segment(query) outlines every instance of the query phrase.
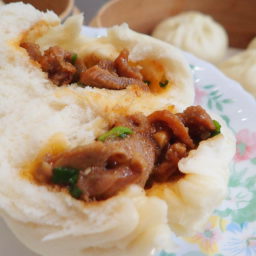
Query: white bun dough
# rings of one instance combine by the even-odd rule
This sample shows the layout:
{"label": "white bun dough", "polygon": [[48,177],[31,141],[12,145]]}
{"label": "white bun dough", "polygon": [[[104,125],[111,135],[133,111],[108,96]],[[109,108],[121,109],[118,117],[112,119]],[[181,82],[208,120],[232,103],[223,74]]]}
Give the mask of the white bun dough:
{"label": "white bun dough", "polygon": [[176,46],[195,55],[196,56],[205,60],[215,63],[221,60],[225,55],[227,50],[228,44],[228,37],[226,32],[223,27],[209,16],[199,12],[191,11],[182,13],[176,16],[171,17],[161,22],[154,30],[152,34],[153,36]]}

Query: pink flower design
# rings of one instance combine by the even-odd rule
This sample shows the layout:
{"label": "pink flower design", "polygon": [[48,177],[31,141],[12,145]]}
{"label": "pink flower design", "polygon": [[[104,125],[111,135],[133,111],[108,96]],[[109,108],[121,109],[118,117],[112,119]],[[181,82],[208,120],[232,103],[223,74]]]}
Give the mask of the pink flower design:
{"label": "pink flower design", "polygon": [[198,88],[199,87],[195,87],[195,103],[197,104],[201,104],[202,102],[202,98],[206,96],[208,94],[206,93]]}
{"label": "pink flower design", "polygon": [[235,158],[236,161],[241,161],[250,159],[256,157],[256,132],[251,132],[247,129],[242,129],[244,130],[239,131],[237,135],[236,134],[237,142],[237,148]]}
{"label": "pink flower design", "polygon": [[210,256],[215,254],[219,252],[218,242],[222,239],[222,234],[225,230],[227,223],[227,221],[217,216],[211,216],[208,222],[203,231],[198,233],[192,237],[186,239],[188,242],[197,244],[201,250],[203,252]]}

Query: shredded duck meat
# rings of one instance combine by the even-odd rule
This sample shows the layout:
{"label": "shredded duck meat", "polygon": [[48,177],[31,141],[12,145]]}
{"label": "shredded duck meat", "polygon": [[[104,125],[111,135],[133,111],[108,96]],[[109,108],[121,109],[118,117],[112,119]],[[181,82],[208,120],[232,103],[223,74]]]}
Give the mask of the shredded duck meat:
{"label": "shredded duck meat", "polygon": [[[35,179],[41,184],[56,184],[56,177],[54,176],[58,170],[66,178],[72,171],[77,175],[70,178],[61,185],[68,188],[74,195],[73,196],[84,201],[103,200],[107,199],[119,193],[131,184],[135,184],[144,188],[149,188],[157,182],[170,182],[182,176],[177,165],[180,159],[188,156],[190,150],[196,148],[201,140],[211,137],[216,128],[213,121],[205,111],[199,106],[194,106],[186,109],[183,113],[173,114],[167,110],[157,111],[147,117],[140,113],[124,117],[124,116],[119,117],[112,123],[112,129],[105,134],[99,137],[98,140],[88,145],[78,147],[58,155],[51,156],[47,155],[35,173]],[[203,139],[194,132],[196,125],[205,134]],[[193,132],[189,131],[191,126]],[[206,132],[209,135],[205,137]]]}

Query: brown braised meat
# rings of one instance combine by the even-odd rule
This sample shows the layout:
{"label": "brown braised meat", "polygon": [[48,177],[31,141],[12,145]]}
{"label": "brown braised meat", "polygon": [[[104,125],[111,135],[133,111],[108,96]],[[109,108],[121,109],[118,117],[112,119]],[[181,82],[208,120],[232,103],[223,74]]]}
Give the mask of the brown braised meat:
{"label": "brown braised meat", "polygon": [[130,128],[135,133],[140,133],[142,136],[142,134],[146,136],[151,136],[152,131],[150,123],[148,121],[147,117],[141,113],[137,113],[132,115],[126,116],[121,116],[114,122],[114,126],[122,126]]}
{"label": "brown braised meat", "polygon": [[116,68],[113,61],[107,59],[103,59],[99,61],[97,65],[101,68],[106,70],[110,72],[113,75],[118,76]]}
{"label": "brown braised meat", "polygon": [[123,49],[125,50],[122,50],[118,57],[116,59],[114,63],[116,69],[119,76],[124,77],[132,78],[143,81],[143,77],[138,68],[136,67],[131,66],[128,62],[129,51],[127,49]]}
{"label": "brown braised meat", "polygon": [[150,186],[150,181],[153,182],[166,182],[171,180],[175,178],[175,176],[181,175],[178,168],[178,163],[180,160],[188,155],[188,150],[185,144],[178,142],[168,146],[166,151],[164,153],[164,158],[162,162],[155,166],[149,181],[147,185]]}
{"label": "brown braised meat", "polygon": [[73,62],[76,69],[76,74],[74,79],[74,83],[75,82],[79,81],[80,77],[80,74],[86,70],[87,68],[85,64],[83,59],[78,58],[74,61]]}
{"label": "brown braised meat", "polygon": [[45,51],[43,55],[41,54],[39,45],[33,43],[23,42],[20,46],[26,49],[29,55],[33,60],[38,62],[41,66],[42,70],[47,73],[49,78],[52,82],[58,86],[69,84],[72,82],[77,72],[77,68],[72,64],[72,58],[73,54],[67,51],[62,48],[57,46],[51,47]]}
{"label": "brown braised meat", "polygon": [[[134,184],[144,187],[154,166],[155,158],[155,144],[147,130],[142,133],[135,132],[126,138],[111,138],[106,140],[105,142],[97,141],[93,143],[62,154],[52,159],[47,158],[47,163],[43,163],[37,172],[37,176],[41,178],[42,173],[47,175],[49,178],[49,164],[52,170],[59,167],[68,166],[80,170],[77,186],[82,192],[82,197],[85,201],[106,199],[114,195],[129,185]],[[137,126],[134,130],[138,129],[143,129],[144,126],[140,128]],[[135,114],[132,119],[136,119]]]}
{"label": "brown braised meat", "polygon": [[116,59],[117,60],[113,61],[107,59],[103,59],[98,62],[98,64],[93,66],[87,70],[81,73],[80,80],[81,83],[86,84],[99,88],[103,88],[117,90],[125,89],[128,85],[138,85],[145,90],[148,90],[148,86],[142,81],[143,77],[137,67],[132,67],[128,62],[128,57],[129,53],[128,50],[123,50]]}
{"label": "brown braised meat", "polygon": [[175,136],[181,141],[185,144],[191,148],[194,148],[194,144],[192,139],[190,138],[188,129],[178,117],[170,112],[166,110],[161,110],[163,111],[157,111],[151,114],[148,118],[150,123],[154,124],[158,123],[162,123],[166,126],[170,128]]}
{"label": "brown braised meat", "polygon": [[31,59],[35,61],[40,62],[40,61],[42,54],[41,54],[39,45],[35,44],[36,43],[23,42],[20,46],[24,48],[27,52]]}
{"label": "brown braised meat", "polygon": [[157,161],[146,187],[150,187],[155,182],[165,182],[175,178],[176,177],[181,174],[178,168],[178,163],[180,159],[187,156],[189,151],[197,146],[199,142],[208,138],[211,137],[212,133],[216,128],[211,118],[201,106],[192,106],[187,108],[184,112],[175,115],[166,110],[153,112],[148,118],[155,131],[153,137],[156,141],[160,149],[157,153],[158,154]]}
{"label": "brown braised meat", "polygon": [[125,89],[127,86],[132,85],[137,85],[141,86],[146,87],[145,82],[144,84],[141,80],[133,79],[135,78],[120,77],[112,73],[105,69],[101,68],[97,65],[94,66],[81,73],[80,80],[81,83],[95,87],[100,88],[104,88],[108,89],[117,90]]}
{"label": "brown braised meat", "polygon": [[115,90],[121,90],[126,88],[130,85],[137,85],[144,90],[149,90],[147,85],[142,81],[143,77],[138,68],[131,66],[128,62],[128,58],[129,54],[128,50],[123,50],[114,62],[107,59],[96,59],[96,64],[94,64],[88,68],[85,63],[88,58],[88,56],[82,59],[58,46],[54,46],[45,51],[43,55],[42,55],[38,44],[23,42],[20,46],[26,49],[30,57],[41,65],[42,70],[47,73],[50,80],[58,86],[66,85],[75,82],[79,82],[85,86],[88,85],[93,87],[110,89]]}
{"label": "brown braised meat", "polygon": [[55,84],[59,86],[69,84],[72,82],[73,78],[76,73],[76,69],[74,65],[70,62],[72,62],[72,53],[66,51],[62,48],[57,46],[54,46],[45,51],[43,56],[41,57],[40,62],[43,71],[48,73],[48,76],[51,81]]}
{"label": "brown braised meat", "polygon": [[200,141],[206,139],[210,137],[212,132],[215,130],[215,126],[212,119],[211,118],[204,109],[200,106],[191,106],[186,109],[183,113],[179,114],[180,119],[182,120],[185,125],[185,126],[189,128],[189,134],[193,140],[198,141]]}
{"label": "brown braised meat", "polygon": [[157,156],[157,160],[155,166],[146,186],[151,187],[154,182],[166,182],[172,180],[177,176],[181,174],[178,168],[178,163],[180,159],[187,156],[190,149],[195,147],[194,143],[189,134],[188,128],[186,127],[178,116],[166,110],[157,111],[148,116],[148,120],[153,128],[153,137],[158,145],[158,149],[156,152]]}
{"label": "brown braised meat", "polygon": [[65,155],[56,162],[54,166],[65,166],[71,163],[71,166],[81,170],[78,182],[78,186],[83,193],[84,200],[94,199],[99,200],[109,198],[129,185],[134,184],[144,187],[154,165],[154,146],[152,141],[148,138],[135,134],[125,139],[113,141],[108,141],[105,143],[97,142]]}
{"label": "brown braised meat", "polygon": [[[184,157],[188,156],[190,150],[195,148],[202,139],[206,139],[219,133],[220,126],[217,128],[212,120],[204,110],[198,106],[194,106],[186,109],[183,113],[173,114],[167,110],[157,111],[147,117],[140,113],[124,117],[123,115],[113,122],[114,127],[109,131],[98,138],[98,141],[85,146],[79,147],[56,156],[46,156],[40,167],[36,170],[35,175],[36,180],[42,184],[57,184],[69,188],[71,195],[84,201],[99,200],[106,199],[118,193],[131,184],[136,184],[144,188],[150,188],[155,182],[169,182],[177,179],[182,176],[177,163]],[[201,131],[204,135],[200,136]]]}

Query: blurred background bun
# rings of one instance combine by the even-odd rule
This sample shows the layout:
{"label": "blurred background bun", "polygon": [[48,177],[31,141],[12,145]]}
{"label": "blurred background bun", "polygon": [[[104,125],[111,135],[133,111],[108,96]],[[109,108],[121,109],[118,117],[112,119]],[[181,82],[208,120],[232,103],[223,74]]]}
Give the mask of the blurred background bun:
{"label": "blurred background bun", "polygon": [[242,48],[246,48],[249,43],[256,34],[255,28],[256,20],[255,9],[252,7],[255,6],[255,0],[246,0],[242,1],[236,0],[228,0],[218,1],[217,5],[215,0],[209,0],[205,1],[199,0],[157,0],[159,1],[151,0],[113,0],[107,2],[97,13],[90,23],[90,25],[98,27],[108,27],[125,22],[127,22],[132,29],[143,33],[150,34],[159,23],[165,19],[187,11],[197,11],[210,16],[216,21],[224,27],[228,34],[231,47]]}
{"label": "blurred background bun", "polygon": [[226,54],[228,46],[228,37],[226,32],[224,28],[218,23],[213,20],[210,16],[203,14],[199,12],[192,11],[188,12],[185,12],[178,15],[168,18],[157,25],[152,34],[152,36],[167,42],[176,46],[177,47],[189,52],[202,59],[215,63],[221,60]]}

